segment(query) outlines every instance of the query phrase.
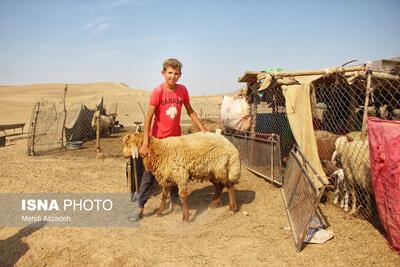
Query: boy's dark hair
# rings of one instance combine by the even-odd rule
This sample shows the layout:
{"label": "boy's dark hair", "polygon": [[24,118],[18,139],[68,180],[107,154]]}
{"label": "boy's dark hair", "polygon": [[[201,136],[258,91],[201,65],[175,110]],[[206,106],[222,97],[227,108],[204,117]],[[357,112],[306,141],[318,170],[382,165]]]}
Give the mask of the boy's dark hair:
{"label": "boy's dark hair", "polygon": [[168,58],[170,59],[166,59],[163,63],[163,71],[164,71],[169,67],[174,68],[172,69],[179,70],[181,72],[183,66],[181,62],[179,60],[172,58]]}

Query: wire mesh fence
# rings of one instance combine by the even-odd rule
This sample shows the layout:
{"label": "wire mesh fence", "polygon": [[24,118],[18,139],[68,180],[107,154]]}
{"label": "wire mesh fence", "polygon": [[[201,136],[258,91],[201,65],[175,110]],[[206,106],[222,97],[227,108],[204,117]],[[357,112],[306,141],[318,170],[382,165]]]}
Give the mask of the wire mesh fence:
{"label": "wire mesh fence", "polygon": [[[335,192],[333,202],[336,204],[340,203],[344,211],[361,215],[375,225],[379,225],[379,220],[376,209],[372,187],[368,142],[368,133],[366,133],[366,117],[373,116],[389,120],[400,120],[400,80],[398,75],[386,76],[368,72],[351,80],[342,75],[334,75],[316,84],[314,89],[316,105],[313,107],[314,127],[320,157],[324,164],[326,173],[331,177]],[[332,161],[335,163],[333,168],[328,168]]]}
{"label": "wire mesh fence", "polygon": [[[370,168],[368,144],[368,135],[366,131],[366,121],[369,116],[374,116],[390,120],[400,120],[400,77],[398,72],[387,73],[368,71],[355,71],[347,73],[343,71],[339,71],[318,76],[310,85],[310,94],[313,130],[316,138],[318,154],[325,172],[330,179],[332,194],[328,193],[334,204],[340,204],[344,211],[356,215],[360,215],[375,225],[379,227],[379,219],[377,214],[372,190]],[[254,129],[256,133],[274,133],[280,136],[280,143],[283,166],[287,163],[287,157],[292,146],[296,143],[286,115],[286,100],[283,91],[284,84],[299,84],[295,76],[277,76],[272,78],[267,89],[261,87],[265,80],[259,78],[247,81],[248,93],[251,97],[254,108],[253,117],[255,121]]]}
{"label": "wire mesh fence", "polygon": [[[42,101],[38,102],[33,109],[28,134],[28,146],[27,151],[29,155],[38,155],[51,154],[60,157],[69,157],[73,156],[90,157],[96,156],[99,145],[103,157],[120,157],[122,153],[122,135],[128,132],[133,132],[143,124],[149,101],[149,94],[135,91],[115,91],[105,90],[101,93],[87,95],[80,97],[69,97],[67,88],[65,98],[58,102]],[[190,100],[192,106],[200,118],[212,119],[218,123],[219,112],[218,97],[194,97]],[[182,127],[184,134],[191,125],[190,117],[182,110]],[[96,123],[95,114],[97,110],[100,115],[100,144],[96,143]],[[60,89],[60,100],[64,92]]]}
{"label": "wire mesh fence", "polygon": [[286,161],[292,147],[295,143],[295,139],[291,130],[284,105],[285,103],[284,101],[280,103],[274,98],[273,102],[268,103],[266,98],[268,94],[264,94],[259,103],[257,107],[255,118],[255,132],[258,134],[274,134],[279,136],[280,147],[281,151],[281,155]]}
{"label": "wire mesh fence", "polygon": [[42,101],[44,102],[37,102],[32,111],[31,121],[29,126],[28,137],[28,145],[27,149],[28,155],[36,155],[41,154],[47,151],[51,151],[58,148],[62,144],[61,140],[62,136],[62,123],[64,116],[64,112],[57,111],[56,104],[52,102]]}

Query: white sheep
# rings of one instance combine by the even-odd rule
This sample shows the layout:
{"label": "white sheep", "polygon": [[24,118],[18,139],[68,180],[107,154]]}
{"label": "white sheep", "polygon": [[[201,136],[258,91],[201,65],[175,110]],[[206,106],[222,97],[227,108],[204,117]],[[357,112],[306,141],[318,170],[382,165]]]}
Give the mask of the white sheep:
{"label": "white sheep", "polygon": [[342,168],[341,168],[339,169],[338,169],[333,173],[331,177],[334,177],[335,190],[334,195],[334,202],[333,202],[335,205],[338,204],[340,198],[340,207],[344,209],[347,213],[349,207],[348,202],[349,204],[349,187],[345,178],[344,172]]}
{"label": "white sheep", "polygon": [[[164,210],[167,197],[172,184],[178,185],[180,198],[182,202],[183,221],[187,222],[189,219],[189,210],[186,198],[189,180],[209,180],[214,184],[215,190],[215,194],[209,207],[213,208],[220,204],[220,196],[224,187],[227,186],[229,197],[229,209],[235,213],[236,207],[236,203],[234,189],[234,184],[239,182],[241,170],[241,163],[238,150],[222,135],[208,132],[197,132],[197,133],[176,137],[171,137],[163,139],[150,138],[149,153],[143,160],[146,170],[151,171],[160,185],[163,189],[162,198],[157,214],[161,216]],[[124,147],[123,151],[124,157],[135,156],[143,141],[143,133],[127,134],[123,139]]]}
{"label": "white sheep", "polygon": [[337,139],[335,144],[337,153],[341,161],[342,166],[345,178],[345,182],[347,182],[349,186],[349,192],[352,196],[352,206],[351,213],[355,213],[357,209],[357,195],[355,190],[357,186],[361,189],[367,194],[371,194],[372,192],[371,180],[370,165],[368,146],[368,140],[354,140],[349,142],[347,136],[342,136]]}
{"label": "white sheep", "polygon": [[97,128],[97,117],[100,116],[100,131],[105,134],[108,135],[111,133],[113,128],[116,121],[117,114],[113,113],[106,116],[102,115],[100,115],[100,111],[96,111],[92,119],[91,125],[94,130],[98,129]]}

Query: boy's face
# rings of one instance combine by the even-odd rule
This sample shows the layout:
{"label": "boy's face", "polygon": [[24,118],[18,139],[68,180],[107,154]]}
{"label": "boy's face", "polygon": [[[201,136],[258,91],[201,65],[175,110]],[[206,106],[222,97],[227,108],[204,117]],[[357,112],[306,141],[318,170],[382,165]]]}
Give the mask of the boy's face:
{"label": "boy's face", "polygon": [[170,86],[174,87],[179,79],[181,75],[181,73],[179,69],[175,69],[170,67],[167,67],[166,70],[161,72],[161,73],[165,79],[165,82]]}

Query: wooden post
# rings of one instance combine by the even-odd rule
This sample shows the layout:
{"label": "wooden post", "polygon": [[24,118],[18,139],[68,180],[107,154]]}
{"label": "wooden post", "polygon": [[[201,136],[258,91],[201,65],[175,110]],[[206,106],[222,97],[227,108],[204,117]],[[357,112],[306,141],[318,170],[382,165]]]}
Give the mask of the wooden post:
{"label": "wooden post", "polygon": [[365,136],[366,138],[367,124],[368,114],[369,96],[370,94],[373,90],[373,88],[371,88],[371,71],[369,70],[367,70],[367,77],[366,92],[364,108],[363,118],[361,134],[361,140],[364,140]]}
{"label": "wooden post", "polygon": [[256,131],[256,127],[257,109],[258,107],[257,102],[257,98],[256,93],[257,95],[258,90],[255,86],[257,85],[249,83],[247,85],[248,89],[250,89],[252,103],[250,106],[250,114],[251,118],[250,129],[250,136],[253,137],[255,136]]}
{"label": "wooden post", "polygon": [[35,115],[34,119],[31,126],[32,126],[32,135],[30,139],[31,141],[30,145],[28,148],[28,155],[33,156],[35,155],[34,146],[35,142],[35,138],[37,122],[39,112],[40,108],[40,102],[37,102],[36,104]]}
{"label": "wooden post", "polygon": [[331,68],[319,70],[305,71],[285,72],[275,72],[273,73],[257,72],[252,75],[256,74],[258,80],[263,79],[264,79],[266,75],[270,74],[276,77],[284,77],[303,76],[322,75],[330,73],[341,72],[345,72],[343,73],[349,72],[353,72],[362,71],[366,68],[363,66],[358,66],[354,67],[346,67]]}
{"label": "wooden post", "polygon": [[61,139],[62,147],[65,147],[66,146],[66,142],[64,145],[64,139],[65,125],[67,116],[66,103],[66,93],[68,88],[68,84],[66,84],[64,90],[63,102],[64,112],[64,118],[61,136]]}
{"label": "wooden post", "polygon": [[100,116],[101,116],[100,114],[96,114],[96,120],[97,124],[96,131],[96,156],[100,156],[101,151],[100,142]]}

